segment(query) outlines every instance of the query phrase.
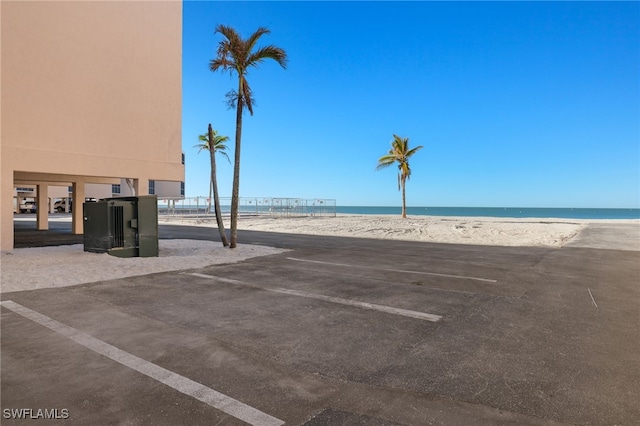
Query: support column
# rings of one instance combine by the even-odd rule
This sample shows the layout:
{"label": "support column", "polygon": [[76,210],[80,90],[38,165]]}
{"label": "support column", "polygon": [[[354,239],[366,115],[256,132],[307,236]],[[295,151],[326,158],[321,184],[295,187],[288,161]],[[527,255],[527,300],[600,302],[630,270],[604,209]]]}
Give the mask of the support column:
{"label": "support column", "polygon": [[137,196],[148,195],[149,193],[149,180],[146,178],[136,178],[138,179],[134,179],[134,184],[135,194],[133,195]]}
{"label": "support column", "polygon": [[77,182],[73,182],[73,192],[72,223],[72,234],[83,234],[83,205],[85,198],[85,181],[79,181]]}
{"label": "support column", "polygon": [[124,186],[121,182],[121,188],[120,196],[135,196],[136,194],[136,187],[134,183],[134,179],[132,178],[125,178],[120,181],[124,182]]}
{"label": "support column", "polygon": [[14,239],[14,226],[13,222],[14,218],[14,172],[13,168],[8,166],[7,162],[3,161],[0,173],[0,250],[9,252],[13,251]]}
{"label": "support column", "polygon": [[44,183],[40,183],[36,185],[36,199],[37,205],[36,228],[38,230],[49,230],[48,219],[48,184]]}

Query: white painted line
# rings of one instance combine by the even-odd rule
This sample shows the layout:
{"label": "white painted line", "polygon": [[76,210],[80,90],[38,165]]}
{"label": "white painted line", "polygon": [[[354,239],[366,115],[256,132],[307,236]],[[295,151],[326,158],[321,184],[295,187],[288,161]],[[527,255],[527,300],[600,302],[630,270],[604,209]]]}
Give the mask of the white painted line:
{"label": "white painted line", "polygon": [[233,284],[244,285],[248,285],[248,283],[241,281],[227,278],[217,277],[214,276],[197,273],[188,273],[186,274],[191,275],[209,279],[214,278],[219,281],[228,283]]}
{"label": "white painted line", "polygon": [[482,278],[438,273],[419,271],[372,267],[360,265],[347,264],[328,262],[296,258],[291,257],[287,257],[288,260],[303,262],[340,266],[352,268],[356,268],[376,270],[390,272],[395,272],[415,274],[424,275],[445,277],[452,278],[472,280],[495,283],[498,280]]}
{"label": "white painted line", "polygon": [[328,296],[288,289],[278,288],[276,289],[265,289],[267,290],[280,293],[316,299],[341,304],[379,311],[404,316],[434,322],[439,321],[442,317],[438,315],[431,314],[397,308],[381,305]]}
{"label": "white painted line", "polygon": [[9,300],[0,302],[0,305],[20,315],[52,330],[97,353],[154,379],[178,391],[194,398],[247,423],[258,426],[281,426],[285,422],[194,381],[122,350],[87,334]]}
{"label": "white painted line", "polygon": [[592,301],[595,307],[598,308],[598,306],[595,301],[590,289],[589,287],[588,290],[588,291],[590,295]]}
{"label": "white painted line", "polygon": [[315,299],[340,304],[379,311],[412,318],[434,322],[438,321],[443,317],[438,315],[408,310],[381,305],[328,296],[289,289],[281,288],[269,288],[257,286],[246,282],[197,273],[192,273],[189,275],[197,276],[203,278],[213,279],[217,281],[247,286],[267,291],[283,294]]}
{"label": "white painted line", "polygon": [[498,280],[466,276],[455,275],[418,271],[394,269],[382,268],[348,264],[337,263],[295,258],[291,257],[287,257],[288,260],[312,263],[354,268],[369,269],[390,272],[397,272],[415,274],[444,277],[479,281],[486,282],[496,283]]}

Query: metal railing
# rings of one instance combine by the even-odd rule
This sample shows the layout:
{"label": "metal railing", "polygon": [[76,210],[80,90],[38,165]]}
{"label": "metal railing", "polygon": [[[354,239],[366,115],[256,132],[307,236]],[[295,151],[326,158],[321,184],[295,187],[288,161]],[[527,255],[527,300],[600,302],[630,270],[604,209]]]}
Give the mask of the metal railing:
{"label": "metal railing", "polygon": [[[303,217],[316,216],[323,216],[336,217],[336,199],[315,199],[262,197],[258,198],[240,197],[239,202],[238,214],[242,216]],[[169,217],[177,217],[202,219],[215,216],[213,201],[206,197],[191,197],[180,200],[168,200],[158,199],[158,218]],[[231,206],[231,198],[220,198],[222,216],[230,216]]]}

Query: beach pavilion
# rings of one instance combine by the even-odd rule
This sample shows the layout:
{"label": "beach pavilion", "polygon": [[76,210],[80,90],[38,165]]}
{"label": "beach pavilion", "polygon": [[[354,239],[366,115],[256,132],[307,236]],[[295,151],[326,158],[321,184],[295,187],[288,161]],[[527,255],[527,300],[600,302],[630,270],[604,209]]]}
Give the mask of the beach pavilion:
{"label": "beach pavilion", "polygon": [[[16,210],[16,192],[23,187],[33,188],[38,207],[50,205],[54,188],[67,187],[74,206],[83,205],[88,188],[97,185],[116,186],[125,180],[131,184],[137,195],[152,194],[157,187],[173,188],[174,194],[160,194],[165,198],[184,195],[184,158],[181,147],[182,71],[182,0],[157,2],[131,2],[115,1],[93,2],[0,2],[2,48],[1,53],[1,105],[0,250],[11,251],[14,243],[13,217]],[[72,233],[83,233],[82,208],[72,211]],[[48,208],[38,208],[36,226],[40,230],[48,229]]]}

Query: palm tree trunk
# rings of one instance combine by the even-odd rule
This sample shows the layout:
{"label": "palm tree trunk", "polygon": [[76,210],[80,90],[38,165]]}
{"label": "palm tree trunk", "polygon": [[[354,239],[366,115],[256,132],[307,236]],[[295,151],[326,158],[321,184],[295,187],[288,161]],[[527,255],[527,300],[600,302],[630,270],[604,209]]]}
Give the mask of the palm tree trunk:
{"label": "palm tree trunk", "polygon": [[230,248],[236,248],[237,244],[237,225],[239,201],[239,189],[240,167],[240,159],[241,139],[243,103],[241,81],[239,83],[237,106],[236,128],[234,162],[234,170],[231,205],[231,229]]}
{"label": "palm tree trunk", "polygon": [[402,193],[402,218],[407,218],[406,213],[406,203],[405,184],[405,179],[402,179],[401,181]]}
{"label": "palm tree trunk", "polygon": [[[213,189],[214,203],[215,214],[220,237],[224,247],[229,246],[222,219],[217,183],[217,179],[215,155],[215,150],[211,141],[213,141],[213,133],[211,123],[208,129],[209,133],[211,170],[211,188]],[[211,195],[209,199],[211,201]]]}
{"label": "palm tree trunk", "polygon": [[[208,201],[208,209],[207,214],[210,214],[211,210],[212,201],[213,185],[213,176],[210,180],[209,194]],[[213,167],[212,169],[212,174],[213,172]]]}

